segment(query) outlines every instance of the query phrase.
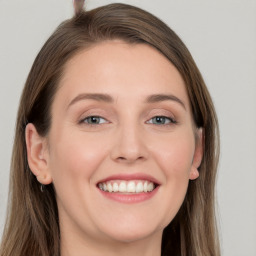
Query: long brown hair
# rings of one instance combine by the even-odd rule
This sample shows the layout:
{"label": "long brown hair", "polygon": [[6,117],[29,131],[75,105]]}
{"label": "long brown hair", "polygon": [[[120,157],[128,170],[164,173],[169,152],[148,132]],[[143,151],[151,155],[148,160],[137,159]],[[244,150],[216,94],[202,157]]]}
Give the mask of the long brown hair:
{"label": "long brown hair", "polygon": [[215,181],[219,150],[218,124],[213,104],[202,77],[192,57],[186,47],[176,34],[165,24],[154,16],[138,8],[123,4],[111,4],[87,12],[82,10],[76,14],[73,18],[62,23],[44,45],[35,60],[26,82],[21,98],[18,112],[15,138],[12,157],[8,214],[0,251],[0,256],[22,256],[26,255],[49,256],[60,256],[60,236],[58,218],[58,211],[53,184],[46,186],[44,192],[40,192],[40,185],[32,174],[27,163],[25,137],[25,128],[27,123],[34,123],[40,136],[46,136],[51,126],[51,106],[58,88],[59,82],[66,62],[80,51],[92,45],[105,40],[120,39],[131,44],[147,44],[155,48],[173,63],[184,79],[189,97],[194,120],[197,127],[202,127],[204,132],[204,154],[201,165],[199,168],[200,176],[197,180],[190,181],[186,197],[181,208],[175,218],[164,230],[162,242],[162,255],[199,256],[220,256],[215,216]]}

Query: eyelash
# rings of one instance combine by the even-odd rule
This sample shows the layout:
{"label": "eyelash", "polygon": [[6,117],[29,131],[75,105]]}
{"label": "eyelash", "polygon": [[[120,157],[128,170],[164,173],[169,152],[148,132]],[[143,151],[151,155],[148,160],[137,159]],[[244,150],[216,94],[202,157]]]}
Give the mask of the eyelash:
{"label": "eyelash", "polygon": [[[154,116],[145,123],[156,125],[163,125],[167,126],[168,125],[177,124],[177,121],[173,118],[165,116]],[[83,119],[78,123],[80,123],[93,126],[98,125],[104,124],[109,122],[104,118],[100,116],[98,116],[94,115],[96,116],[89,116]],[[158,121],[164,120],[165,123],[153,123],[153,120]],[[89,121],[89,120],[93,121],[91,124]],[[97,124],[97,120],[99,121]],[[100,120],[104,120],[103,122]],[[96,123],[92,123],[95,122],[96,120]],[[93,118],[94,120],[94,121],[92,120]],[[167,124],[166,122],[167,120]]]}
{"label": "eyelash", "polygon": [[[100,125],[104,123],[105,123],[109,122],[104,118],[100,116],[96,116],[97,115],[93,116],[89,116],[81,120],[79,123],[84,123],[82,124],[86,123],[84,124],[89,125],[93,126],[96,125]],[[99,119],[97,120],[101,119],[105,121],[103,122],[95,123],[91,123],[87,122],[91,119],[92,121],[92,119],[96,120],[94,119]]]}
{"label": "eyelash", "polygon": [[[146,122],[148,123],[156,125],[168,125],[177,124],[177,121],[173,118],[165,116],[155,116],[153,117],[148,121]],[[158,124],[154,124],[153,121],[151,122],[149,121],[153,120],[153,119],[158,120],[164,119],[166,121],[167,119],[168,123],[164,123],[164,124],[162,123]]]}

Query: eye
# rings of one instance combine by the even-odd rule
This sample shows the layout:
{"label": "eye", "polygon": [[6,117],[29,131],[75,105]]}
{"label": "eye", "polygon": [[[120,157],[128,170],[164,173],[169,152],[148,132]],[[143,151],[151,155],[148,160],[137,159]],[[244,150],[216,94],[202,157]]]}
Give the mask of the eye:
{"label": "eye", "polygon": [[146,122],[148,123],[158,125],[167,125],[173,123],[171,124],[175,124],[177,122],[172,118],[164,116],[156,116],[152,118],[148,121]]}
{"label": "eye", "polygon": [[82,120],[81,119],[81,123],[85,123],[91,125],[96,125],[100,124],[107,123],[107,120],[99,116],[89,116],[87,117]]}

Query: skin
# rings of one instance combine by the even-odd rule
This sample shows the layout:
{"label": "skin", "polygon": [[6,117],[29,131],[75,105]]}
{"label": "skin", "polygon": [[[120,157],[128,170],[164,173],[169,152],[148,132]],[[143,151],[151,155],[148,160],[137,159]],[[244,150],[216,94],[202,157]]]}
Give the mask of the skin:
{"label": "skin", "polygon": [[[177,213],[184,199],[189,181],[197,178],[202,155],[202,130],[194,128],[189,101],[183,80],[176,68],[162,55],[152,47],[143,44],[131,45],[117,40],[103,42],[79,53],[68,62],[52,107],[52,125],[48,136],[44,138],[39,136],[33,124],[29,124],[26,129],[26,137],[29,166],[41,184],[53,183],[56,190],[60,222],[62,256],[103,255],[161,255],[161,241],[163,229],[167,226]],[[111,175],[122,174],[149,174],[160,182],[157,193],[150,199],[139,203],[128,204],[115,201],[102,196],[96,184]],[[96,93],[111,96],[112,102],[96,99],[86,99],[80,95]],[[149,96],[158,95],[172,95],[172,99],[148,101]],[[87,116],[101,116],[99,124],[89,125]],[[153,117],[165,116],[164,122],[159,124]]]}

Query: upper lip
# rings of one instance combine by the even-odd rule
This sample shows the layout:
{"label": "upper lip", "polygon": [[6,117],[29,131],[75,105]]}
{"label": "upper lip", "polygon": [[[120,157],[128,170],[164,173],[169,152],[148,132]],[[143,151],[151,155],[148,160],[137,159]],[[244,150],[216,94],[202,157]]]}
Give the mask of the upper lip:
{"label": "upper lip", "polygon": [[112,180],[127,180],[125,181],[134,180],[146,180],[155,183],[156,185],[160,185],[160,183],[157,179],[152,176],[148,174],[141,173],[127,174],[124,173],[120,174],[115,174],[107,177],[97,182],[97,184],[105,182]]}

